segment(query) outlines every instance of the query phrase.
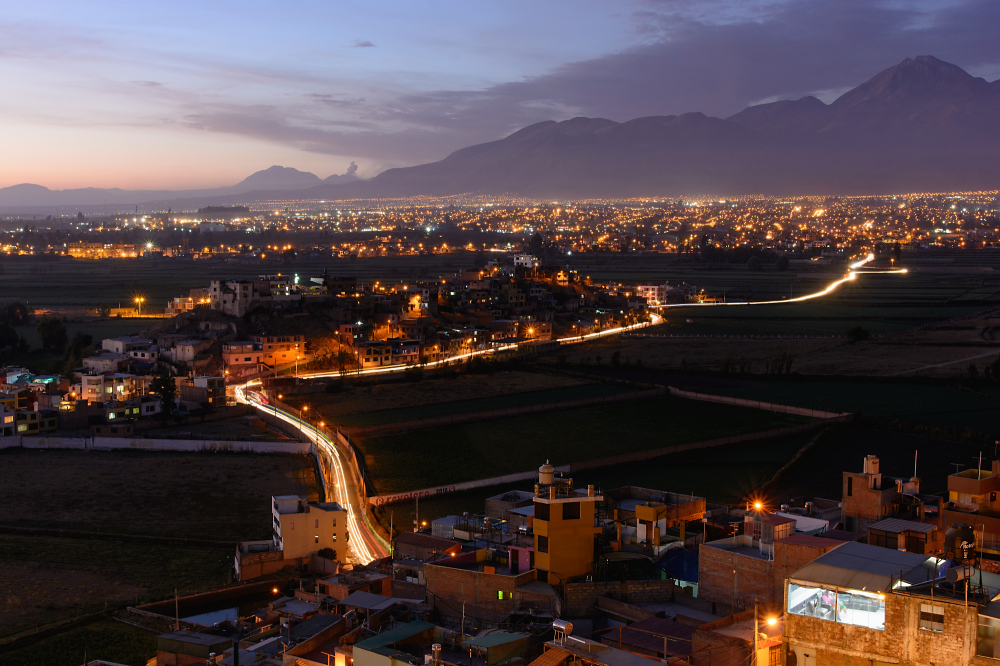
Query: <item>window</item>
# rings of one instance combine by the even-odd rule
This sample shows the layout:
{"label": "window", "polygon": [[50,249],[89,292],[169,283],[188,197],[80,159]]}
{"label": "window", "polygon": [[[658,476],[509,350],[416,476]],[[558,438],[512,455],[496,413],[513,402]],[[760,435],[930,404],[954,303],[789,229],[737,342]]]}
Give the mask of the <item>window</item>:
{"label": "window", "polygon": [[333,533],[332,536],[332,541],[336,542],[338,537],[336,533]]}
{"label": "window", "polygon": [[852,492],[853,478],[848,476],[847,480],[847,484],[846,495],[848,496],[852,496]]}
{"label": "window", "polygon": [[317,535],[315,536],[314,537],[314,543],[318,544],[319,542],[319,536]]}
{"label": "window", "polygon": [[534,520],[549,521],[550,517],[550,505],[542,502],[534,502]]}
{"label": "window", "polygon": [[562,520],[580,519],[580,502],[571,502],[562,504]]}
{"label": "window", "polygon": [[337,520],[335,516],[333,519],[332,517],[332,527],[336,527],[337,525]]}
{"label": "window", "polygon": [[980,615],[979,618],[976,655],[994,658],[1000,657],[1000,641],[995,637],[1000,629],[1000,620],[991,617]]}
{"label": "window", "polygon": [[793,614],[817,618],[831,621],[835,621],[835,607],[836,593],[832,590],[816,587],[801,586],[789,581],[788,596],[788,612]]}
{"label": "window", "polygon": [[537,535],[536,550],[540,553],[548,553],[548,537],[541,535]]}
{"label": "window", "polygon": [[919,624],[920,629],[936,632],[943,633],[944,617],[944,607],[928,604],[921,604]]}
{"label": "window", "polygon": [[885,612],[885,603],[883,594],[853,590],[842,592],[837,593],[837,613],[836,620],[841,623],[865,627],[877,630],[884,630]]}
{"label": "window", "polygon": [[319,528],[319,519],[316,519],[315,522],[315,528]]}

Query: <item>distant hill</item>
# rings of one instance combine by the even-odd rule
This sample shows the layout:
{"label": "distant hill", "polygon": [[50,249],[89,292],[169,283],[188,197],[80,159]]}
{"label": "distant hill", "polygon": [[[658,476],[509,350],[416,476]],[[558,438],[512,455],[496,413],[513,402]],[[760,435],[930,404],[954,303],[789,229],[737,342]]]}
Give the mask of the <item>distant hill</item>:
{"label": "distant hill", "polygon": [[561,122],[545,121],[524,128],[503,139],[464,148],[437,162],[386,171],[369,180],[357,180],[353,163],[345,174],[320,181],[315,175],[276,166],[254,174],[234,187],[190,192],[129,192],[121,190],[71,190],[54,192],[33,184],[0,189],[0,207],[82,203],[140,203],[173,208],[239,204],[280,198],[321,199],[513,193],[541,198],[573,198],[708,194],[853,194],[1000,188],[1000,81],[988,82],[931,56],[919,56],[885,70],[828,104],[812,97],[752,106],[724,120],[697,113],[639,118],[622,123],[600,118],[575,118]]}

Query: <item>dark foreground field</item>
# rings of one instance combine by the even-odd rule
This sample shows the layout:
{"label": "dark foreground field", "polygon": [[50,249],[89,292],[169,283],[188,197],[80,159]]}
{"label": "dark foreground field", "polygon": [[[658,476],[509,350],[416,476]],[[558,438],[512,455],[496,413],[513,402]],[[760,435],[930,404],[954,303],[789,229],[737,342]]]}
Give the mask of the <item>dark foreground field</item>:
{"label": "dark foreground field", "polygon": [[[234,542],[240,539],[266,538],[270,531],[270,495],[301,494],[316,499],[318,486],[314,467],[309,457],[239,454],[64,451],[35,451],[8,449],[0,453],[5,480],[0,487],[0,639],[42,625],[67,620],[127,604],[169,598],[176,588],[182,595],[229,584]],[[49,528],[94,533],[87,538],[14,534],[9,528]],[[145,536],[183,538],[219,542],[218,547],[142,542]]]}

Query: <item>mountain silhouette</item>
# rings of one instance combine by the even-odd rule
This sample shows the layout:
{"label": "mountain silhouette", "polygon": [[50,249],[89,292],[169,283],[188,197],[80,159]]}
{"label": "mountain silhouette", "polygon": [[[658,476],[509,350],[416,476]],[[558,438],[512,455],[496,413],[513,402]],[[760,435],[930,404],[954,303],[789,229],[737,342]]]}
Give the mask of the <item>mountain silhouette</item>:
{"label": "mountain silhouette", "polygon": [[544,121],[521,129],[502,139],[463,148],[434,163],[387,170],[368,180],[356,179],[354,163],[345,174],[320,181],[315,175],[277,166],[257,173],[233,187],[189,192],[128,192],[121,190],[69,190],[57,192],[29,184],[0,189],[0,207],[139,202],[166,207],[245,203],[286,198],[313,199],[386,198],[467,194],[513,194],[538,198],[620,198],[646,196],[773,194],[860,194],[994,189],[1000,186],[1000,122],[1000,81],[988,82],[931,56],[918,56],[884,70],[828,104],[814,97],[755,105],[724,119],[697,113],[639,118],[625,122],[580,117],[560,122]]}

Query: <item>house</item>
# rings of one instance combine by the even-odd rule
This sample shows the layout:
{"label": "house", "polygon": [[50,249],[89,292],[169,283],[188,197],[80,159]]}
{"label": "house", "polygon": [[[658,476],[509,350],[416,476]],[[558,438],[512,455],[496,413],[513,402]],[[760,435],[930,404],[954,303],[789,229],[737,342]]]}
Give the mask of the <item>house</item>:
{"label": "house", "polygon": [[890,517],[919,521],[932,521],[940,519],[941,497],[919,494],[920,479],[916,477],[906,478],[887,477],[880,473],[880,460],[874,454],[865,457],[863,471],[859,473],[843,472],[842,522],[845,530],[865,533],[869,524]]}
{"label": "house", "polygon": [[309,502],[305,496],[272,496],[273,539],[278,548],[283,551],[285,559],[293,559],[312,555],[324,548],[334,549],[333,559],[339,559],[338,554],[343,555],[348,543],[347,514],[341,505],[335,502]]}
{"label": "house", "polygon": [[[961,558],[969,554],[947,553],[952,562],[947,576],[942,576],[944,562],[934,557],[852,542],[844,544],[794,572],[788,579],[785,596],[784,654],[787,662],[803,666],[833,663],[853,666],[871,663],[968,665],[992,663],[1000,654],[1000,642],[994,639],[1000,624],[1000,613],[992,600],[1000,590],[1000,577],[970,567],[972,584],[966,589]],[[976,540],[967,525],[968,539]]]}

